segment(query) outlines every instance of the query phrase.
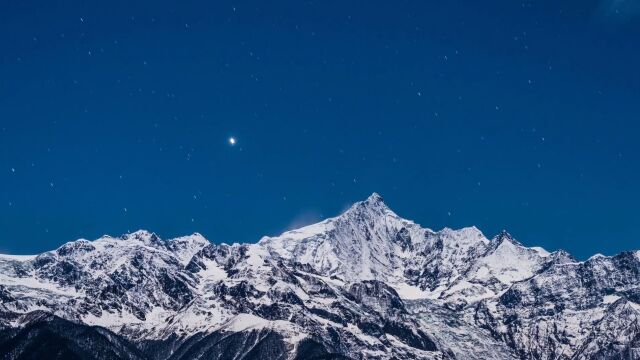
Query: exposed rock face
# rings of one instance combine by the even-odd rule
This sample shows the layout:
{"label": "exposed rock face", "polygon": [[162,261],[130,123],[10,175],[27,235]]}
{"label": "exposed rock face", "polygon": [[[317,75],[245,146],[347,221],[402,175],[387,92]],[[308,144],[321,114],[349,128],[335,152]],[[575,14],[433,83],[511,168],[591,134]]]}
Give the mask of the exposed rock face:
{"label": "exposed rock face", "polygon": [[35,256],[0,255],[0,354],[6,359],[52,358],[77,359],[508,359],[640,359],[640,252],[626,252],[613,257],[595,256],[581,263],[562,250],[551,254],[542,249],[525,247],[505,232],[489,240],[476,228],[429,230],[394,214],[376,193],[339,216],[275,237],[265,237],[256,244],[214,245],[198,234],[165,241],[150,232],[140,231],[116,238],[105,236],[94,241],[80,240],[68,243],[55,250]]}

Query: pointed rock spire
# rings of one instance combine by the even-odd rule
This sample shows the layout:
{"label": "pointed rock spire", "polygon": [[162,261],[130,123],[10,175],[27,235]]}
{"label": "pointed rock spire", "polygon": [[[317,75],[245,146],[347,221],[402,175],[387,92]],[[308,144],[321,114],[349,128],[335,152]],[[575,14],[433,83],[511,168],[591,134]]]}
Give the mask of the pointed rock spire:
{"label": "pointed rock spire", "polygon": [[504,243],[508,243],[515,246],[522,247],[523,245],[513,238],[506,230],[503,230],[491,240],[489,249],[488,250],[489,252],[494,250],[501,246]]}
{"label": "pointed rock spire", "polygon": [[501,243],[505,241],[509,241],[514,243],[519,244],[507,231],[503,229],[499,234],[494,237],[493,241],[497,243]]}
{"label": "pointed rock spire", "polygon": [[384,201],[381,195],[380,196],[377,192],[373,192],[366,200],[365,202],[374,203],[384,203]]}
{"label": "pointed rock spire", "polygon": [[[365,200],[357,203],[352,206],[350,210],[352,211],[361,212],[363,209],[367,211],[372,211],[376,213],[384,213],[391,212],[391,210],[385,203],[382,197],[378,193],[374,192]],[[346,212],[349,213],[349,211]]]}

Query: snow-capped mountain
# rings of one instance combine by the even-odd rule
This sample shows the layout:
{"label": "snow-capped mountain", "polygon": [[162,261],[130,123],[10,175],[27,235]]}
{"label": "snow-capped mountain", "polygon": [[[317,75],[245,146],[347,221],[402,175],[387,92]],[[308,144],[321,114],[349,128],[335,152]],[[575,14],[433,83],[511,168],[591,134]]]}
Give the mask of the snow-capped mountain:
{"label": "snow-capped mountain", "polygon": [[431,230],[396,215],[376,193],[336,217],[251,244],[212,244],[199,234],[164,241],[146,230],[117,237],[104,236],[94,241],[78,240],[37,256],[0,255],[0,353],[4,358],[205,359],[640,359],[640,252],[627,252],[611,257],[598,255],[580,263],[563,251],[550,253],[541,248],[527,248],[504,232],[489,240],[476,228]]}

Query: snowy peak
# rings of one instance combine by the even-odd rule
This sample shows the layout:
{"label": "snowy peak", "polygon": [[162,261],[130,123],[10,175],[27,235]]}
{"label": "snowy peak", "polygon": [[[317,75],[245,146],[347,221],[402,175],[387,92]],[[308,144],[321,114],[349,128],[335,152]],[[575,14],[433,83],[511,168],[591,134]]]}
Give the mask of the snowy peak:
{"label": "snowy peak", "polygon": [[368,199],[354,203],[354,206],[360,204],[362,204],[366,206],[372,206],[370,207],[378,206],[387,207],[382,196],[376,192],[374,192],[366,198]]}
{"label": "snowy peak", "polygon": [[124,246],[137,246],[150,247],[158,250],[172,253],[179,258],[181,262],[188,262],[194,254],[211,243],[205,237],[198,233],[194,233],[191,235],[164,240],[154,233],[146,230],[139,230],[134,232],[121,235],[120,237],[114,237],[107,235],[93,241],[81,239],[64,245],[79,243],[74,246],[82,246],[79,244],[86,244],[87,248],[91,243],[98,244],[110,244],[110,246],[116,246],[120,243]]}
{"label": "snowy peak", "polygon": [[191,260],[193,256],[210,243],[205,237],[198,233],[194,233],[194,234],[187,236],[175,238],[167,241],[167,245],[168,249],[174,253],[180,260],[185,265]]}
{"label": "snowy peak", "polygon": [[165,244],[155,233],[144,230],[139,230],[132,233],[122,235],[119,239],[126,241],[135,241],[139,242],[148,246],[157,247],[164,247]]}
{"label": "snowy peak", "polygon": [[401,276],[402,258],[406,256],[416,241],[424,238],[424,230],[415,224],[399,217],[388,208],[379,194],[374,193],[366,200],[355,204],[339,216],[296,230],[286,232],[279,236],[263,238],[259,244],[264,247],[275,257],[311,265],[316,271],[341,278],[349,282],[364,280],[380,280],[384,281]]}
{"label": "snowy peak", "polygon": [[520,247],[524,247],[524,246],[512,237],[506,230],[503,230],[491,240],[492,248],[497,248],[506,243],[510,245]]}
{"label": "snowy peak", "polygon": [[[350,227],[355,233],[360,231],[353,228],[360,224],[386,223],[390,220],[400,220],[400,218],[388,208],[379,194],[374,193],[364,201],[357,202],[344,212],[336,217],[330,218],[315,224],[310,225],[297,229],[287,231],[276,237],[264,237],[258,243],[275,250],[282,250],[275,247],[282,247],[286,250],[292,251],[299,243],[313,239],[317,242],[324,240],[330,241],[335,240],[333,234],[346,226]],[[280,253],[281,256],[286,256],[286,253]]]}
{"label": "snowy peak", "polygon": [[446,228],[432,234],[437,235],[447,242],[456,247],[465,246],[465,247],[470,246],[481,244],[486,246],[490,242],[478,228],[474,226],[469,226],[471,227],[467,227],[455,230],[456,229]]}
{"label": "snowy peak", "polygon": [[390,211],[383,198],[379,194],[374,192],[366,200],[356,203],[352,208],[358,207],[358,206],[366,208],[373,210],[378,210],[382,212]]}
{"label": "snowy peak", "polygon": [[477,261],[475,274],[473,280],[488,280],[495,278],[507,285],[530,277],[537,273],[543,266],[548,252],[541,248],[535,249],[525,247],[517,241],[506,231],[503,231],[493,239],[492,239],[485,254]]}
{"label": "snowy peak", "polygon": [[375,192],[373,192],[367,199],[366,201],[379,202],[383,202],[383,198],[382,197],[379,193]]}
{"label": "snowy peak", "polygon": [[366,200],[356,203],[341,215],[338,218],[355,218],[351,220],[367,220],[371,221],[382,220],[386,217],[396,219],[400,219],[386,204],[381,196],[377,193],[372,193]]}

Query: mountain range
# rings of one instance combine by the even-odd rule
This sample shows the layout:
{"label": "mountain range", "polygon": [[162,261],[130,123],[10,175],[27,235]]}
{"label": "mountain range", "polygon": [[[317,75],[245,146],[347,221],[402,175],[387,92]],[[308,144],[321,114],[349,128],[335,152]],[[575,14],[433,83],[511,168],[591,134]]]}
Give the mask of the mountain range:
{"label": "mountain range", "polygon": [[0,355],[4,359],[144,359],[151,360],[204,359],[615,359],[640,359],[640,251],[624,252],[614,256],[597,255],[580,262],[564,251],[549,252],[541,248],[524,246],[505,231],[490,239],[476,228],[431,230],[396,215],[376,193],[336,217],[251,244],[212,244],[200,234],[165,240],[145,230],[120,236],[68,242],[57,249],[34,256],[0,255]]}

